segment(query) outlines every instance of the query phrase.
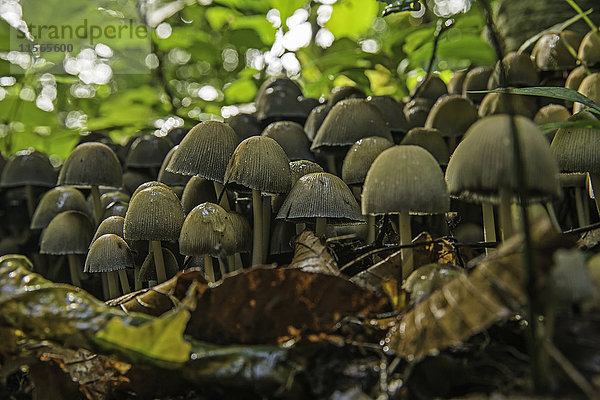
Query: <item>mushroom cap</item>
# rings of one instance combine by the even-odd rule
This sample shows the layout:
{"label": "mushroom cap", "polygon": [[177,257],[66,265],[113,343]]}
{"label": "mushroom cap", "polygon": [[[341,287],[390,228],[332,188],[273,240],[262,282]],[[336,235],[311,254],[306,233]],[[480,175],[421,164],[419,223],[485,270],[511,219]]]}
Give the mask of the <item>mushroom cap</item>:
{"label": "mushroom cap", "polygon": [[264,81],[258,89],[255,101],[257,104],[262,101],[265,94],[268,89],[283,88],[292,94],[296,97],[302,96],[302,91],[300,87],[297,82],[287,77],[270,77]]}
{"label": "mushroom cap", "polygon": [[178,145],[185,136],[188,133],[189,129],[184,127],[174,127],[167,132],[166,136],[169,141],[174,145]]}
{"label": "mushroom cap", "polygon": [[449,151],[440,131],[434,128],[423,128],[417,127],[410,130],[402,140],[401,145],[416,145],[422,147],[431,153],[441,166],[446,166],[449,160]]}
{"label": "mushroom cap", "polygon": [[302,176],[294,185],[281,206],[276,218],[297,221],[304,221],[316,218],[327,218],[328,223],[340,224],[358,222],[364,222],[364,218],[360,212],[360,208],[348,186],[338,176],[323,172],[318,173],[312,173]]}
{"label": "mushroom cap", "polygon": [[71,254],[87,254],[88,247],[94,232],[94,227],[88,215],[80,211],[66,211],[55,216],[50,222],[42,234],[40,245],[40,254],[47,254],[62,255]]}
{"label": "mushroom cap", "polygon": [[[149,252],[145,257],[139,272],[138,278],[141,282],[158,281],[158,278],[156,272],[155,259],[153,253]],[[179,266],[176,258],[172,252],[168,249],[163,247],[162,252],[165,270],[167,278],[168,279],[176,275],[179,270]]]}
{"label": "mushroom cap", "polygon": [[569,74],[565,83],[563,87],[569,88],[577,91],[582,82],[584,78],[588,76],[588,72],[584,66],[580,65],[572,70]]}
{"label": "mushroom cap", "polygon": [[173,173],[166,170],[166,168],[172,158],[174,153],[178,146],[173,146],[175,147],[171,148],[164,158],[162,163],[158,174],[157,181],[164,183],[169,186],[185,186],[191,177],[185,175]]}
{"label": "mushroom cap", "polygon": [[469,72],[469,69],[461,69],[454,72],[450,80],[447,85],[448,94],[456,94],[461,95],[464,82],[468,72]]}
{"label": "mushroom cap", "polygon": [[548,33],[542,36],[536,43],[532,51],[532,56],[538,68],[542,71],[547,71],[568,70],[574,68],[577,60],[572,56],[564,42],[565,41],[574,49],[578,49],[581,41],[581,36],[575,32],[564,30],[559,33]]}
{"label": "mushroom cap", "polygon": [[221,183],[223,183],[226,168],[229,160],[239,142],[238,138],[234,130],[228,125],[222,122],[216,121],[205,121],[192,128],[181,142],[173,155],[171,160],[167,166],[166,170],[173,173],[185,175],[198,176]]}
{"label": "mushroom cap", "polygon": [[321,104],[320,100],[316,98],[310,97],[301,96],[299,99],[300,102],[307,115],[316,107]]}
{"label": "mushroom cap", "polygon": [[129,203],[121,201],[115,201],[107,205],[102,216],[103,220],[110,217],[114,216],[118,216],[125,217],[129,204]]}
{"label": "mushroom cap", "polygon": [[484,66],[480,66],[469,70],[465,78],[462,89],[462,94],[474,102],[479,104],[483,99],[486,94],[476,93],[468,93],[471,91],[479,91],[486,90],[488,85],[489,79],[494,70],[492,67]]}
{"label": "mushroom cap", "polygon": [[35,210],[31,220],[30,229],[41,229],[45,228],[55,216],[62,212],[71,210],[80,211],[89,214],[88,206],[84,197],[81,192],[74,187],[56,187],[45,193]]}
{"label": "mushroom cap", "polygon": [[360,88],[353,86],[346,85],[344,86],[338,86],[333,88],[327,100],[327,105],[329,109],[330,109],[339,102],[346,99],[363,99],[367,97],[365,93]]}
{"label": "mushroom cap", "polygon": [[600,31],[590,31],[585,35],[580,44],[578,51],[578,59],[583,60],[589,67],[598,66],[600,63]]}
{"label": "mushroom cap", "polygon": [[124,217],[120,216],[112,216],[103,220],[98,227],[91,241],[90,246],[94,243],[96,239],[103,235],[109,234],[113,234],[118,236],[123,237],[124,233]]}
{"label": "mushroom cap", "polygon": [[434,214],[447,212],[449,208],[449,199],[443,174],[435,158],[426,150],[418,146],[406,145],[392,147],[384,151],[376,158],[368,172],[364,183],[362,197],[362,213],[366,215],[391,214],[405,212],[412,214]]}
{"label": "mushroom cap", "polygon": [[47,155],[37,150],[29,149],[18,152],[9,158],[4,167],[0,179],[0,187],[6,188],[9,187],[15,187],[29,185],[45,187],[55,187],[57,175]]}
{"label": "mushroom cap", "polygon": [[374,161],[380,153],[394,145],[390,140],[380,137],[369,137],[356,141],[348,151],[343,161],[342,170],[342,180],[348,185],[362,185],[369,169]]}
{"label": "mushroom cap", "polygon": [[477,109],[470,99],[457,95],[444,95],[438,99],[429,112],[425,125],[426,128],[434,128],[439,130],[443,136],[450,137],[458,137],[463,135],[467,130],[477,119]]}
{"label": "mushroom cap", "polygon": [[[515,164],[511,130],[511,117],[505,113],[484,118],[473,124],[452,155],[446,170],[446,180],[450,195],[477,202],[484,201],[498,202],[498,189],[504,188],[514,192],[518,189],[515,174]],[[559,173],[557,163],[543,134],[531,119],[516,115],[513,120],[519,138],[522,157],[524,163],[525,183],[531,200],[560,197]]]}
{"label": "mushroom cap", "polygon": [[339,102],[331,109],[318,131],[311,146],[312,151],[319,149],[326,150],[343,149],[344,151],[358,140],[370,136],[380,136],[393,141],[390,131],[379,110],[373,105],[362,99],[347,99]]}
{"label": "mushroom cap", "polygon": [[318,164],[314,162],[306,160],[300,160],[296,161],[291,161],[289,164],[290,168],[292,185],[301,177],[309,173],[324,172],[324,169]]}
{"label": "mushroom cap", "polygon": [[448,94],[447,87],[444,81],[436,74],[432,74],[427,78],[418,82],[415,86],[411,91],[411,98],[418,90],[418,97],[427,99],[431,104],[435,103],[439,97]]}
{"label": "mushroom cap", "polygon": [[104,144],[96,142],[88,142],[76,146],[64,163],[61,169],[58,179],[58,185],[70,185],[82,187],[97,186],[105,186],[119,188],[122,184],[122,172],[120,163],[117,156],[114,151]]}
{"label": "mushroom cap", "polygon": [[129,193],[133,193],[138,187],[144,183],[153,180],[148,174],[137,171],[133,171],[129,170],[131,171],[126,171],[123,175],[123,182],[122,186],[125,191]]}
{"label": "mushroom cap", "polygon": [[266,89],[262,96],[257,98],[256,105],[257,113],[256,111],[257,120],[263,124],[267,124],[279,120],[288,120],[300,122],[304,122],[308,114],[300,102],[296,91],[287,87],[280,86]]}
{"label": "mushroom cap", "polygon": [[[597,104],[600,104],[600,73],[593,73],[584,78],[579,87],[578,92],[586,96],[591,100]],[[586,106],[580,103],[575,103],[573,109],[574,113],[580,112],[586,108]]]}
{"label": "mushroom cap", "polygon": [[127,167],[142,168],[146,168],[159,167],[172,146],[171,142],[164,137],[160,137],[155,135],[144,135],[137,138],[132,144],[127,155],[126,162]]}
{"label": "mushroom cap", "polygon": [[[104,193],[100,196],[100,200],[102,208],[106,209],[110,204],[118,201],[127,203],[130,201],[130,197],[128,194],[121,191],[112,191]],[[90,195],[88,202],[93,206],[93,200]]]}
{"label": "mushroom cap", "polygon": [[145,182],[137,187],[133,192],[129,201],[135,197],[140,191],[153,187],[160,187],[166,189],[170,189],[169,186],[162,182],[156,181],[147,181],[149,182]]}
{"label": "mushroom cap", "polygon": [[[571,114],[569,110],[565,107],[561,105],[557,104],[549,104],[537,110],[538,111],[533,119],[537,126],[546,124],[566,121],[570,118]],[[544,133],[550,142],[552,140],[557,130],[552,130],[554,131]]]}
{"label": "mushroom cap", "polygon": [[302,160],[304,159],[314,161],[315,159],[310,150],[310,143],[302,126],[296,122],[288,121],[280,121],[269,124],[260,135],[265,137],[269,137],[275,140],[282,148],[284,150],[290,161]]}
{"label": "mushroom cap", "polygon": [[399,103],[392,96],[371,96],[367,98],[367,102],[378,108],[392,133],[404,133],[408,131],[409,127],[403,112],[403,108],[404,104]]}
{"label": "mushroom cap", "polygon": [[234,183],[253,190],[258,190],[268,193],[285,193],[289,191],[291,186],[291,177],[289,165],[289,160],[281,146],[272,138],[261,136],[257,136],[248,138],[241,142],[235,150],[229,162],[225,175],[225,181],[227,184]]}
{"label": "mushroom cap", "polygon": [[530,119],[534,117],[538,109],[536,99],[534,96],[508,94],[500,93],[488,93],[485,96],[480,105],[478,112],[480,118],[492,115],[501,114],[516,114],[524,116]]}
{"label": "mushroom cap", "polygon": [[236,115],[229,118],[227,124],[234,130],[240,141],[252,136],[256,136],[261,134],[261,129],[257,119],[254,114],[241,113]]}
{"label": "mushroom cap", "polygon": [[[509,52],[503,59],[502,62],[506,79],[504,83],[504,87],[512,87],[535,86],[538,82],[538,75],[536,66],[529,54],[513,52]],[[487,86],[488,89],[494,89],[500,87],[500,61],[498,61],[492,74],[489,79]]]}
{"label": "mushroom cap", "polygon": [[420,127],[424,126],[428,115],[433,104],[428,99],[417,97],[408,102],[404,107],[403,111],[410,127]]}
{"label": "mushroom cap", "polygon": [[179,239],[180,253],[186,256],[208,254],[214,256],[219,256],[218,245],[222,246],[226,254],[234,254],[236,251],[236,238],[233,225],[226,211],[218,205],[213,203],[202,203],[194,208],[187,216],[183,225]]}
{"label": "mushroom cap", "polygon": [[111,272],[135,267],[134,266],[134,258],[131,250],[123,238],[114,234],[105,234],[96,239],[90,248],[85,263],[84,272],[91,273]]}
{"label": "mushroom cap", "polygon": [[218,201],[215,192],[214,185],[211,181],[198,177],[192,177],[185,186],[181,199],[184,211],[186,215],[196,206],[202,203],[208,202],[215,203]]}
{"label": "mushroom cap", "polygon": [[305,123],[304,128],[306,134],[309,141],[312,143],[319,129],[326,117],[330,109],[325,103],[316,107],[310,112]]}
{"label": "mushroom cap", "polygon": [[[570,128],[560,128],[556,133],[550,147],[554,156],[557,160],[559,168],[561,172],[589,172],[593,174],[600,174],[600,129],[581,127],[572,127]],[[590,113],[585,111],[576,114],[569,118],[569,121],[575,121],[587,119],[595,119]]]}
{"label": "mushroom cap", "polygon": [[158,186],[155,186],[139,191],[131,200],[125,216],[124,227],[124,238],[127,240],[140,240],[163,241],[177,240],[185,217],[181,203],[175,194],[171,189]]}
{"label": "mushroom cap", "polygon": [[252,248],[252,231],[249,222],[241,214],[234,212],[229,212],[228,217],[232,225],[232,230],[235,240],[236,245],[235,250],[236,253],[241,253],[250,252]]}

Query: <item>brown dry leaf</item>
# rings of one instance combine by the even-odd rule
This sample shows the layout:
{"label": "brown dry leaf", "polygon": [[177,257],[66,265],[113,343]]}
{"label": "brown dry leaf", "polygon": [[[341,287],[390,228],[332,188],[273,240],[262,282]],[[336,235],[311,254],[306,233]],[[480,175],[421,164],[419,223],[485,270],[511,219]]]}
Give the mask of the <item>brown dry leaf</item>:
{"label": "brown dry leaf", "polygon": [[[410,311],[401,317],[388,333],[384,351],[399,355],[409,360],[419,360],[430,354],[435,354],[441,349],[460,343],[472,335],[485,329],[497,321],[507,318],[513,314],[526,300],[524,288],[526,277],[526,269],[523,264],[522,241],[521,236],[515,236],[498,250],[495,255],[482,261],[469,276],[461,275],[446,284]],[[539,271],[547,271],[552,262],[552,255],[555,250],[569,245],[569,241],[551,230],[550,226],[546,225],[534,232],[535,263]]]}
{"label": "brown dry leaf", "polygon": [[348,315],[363,316],[389,310],[389,301],[355,285],[342,277],[304,272],[298,269],[276,269],[254,268],[226,278],[213,288],[198,291],[196,308],[193,312],[188,326],[187,333],[198,339],[216,343],[277,343],[278,338],[290,336],[290,334],[332,332],[341,318]]}
{"label": "brown dry leaf", "polygon": [[339,275],[339,268],[336,262],[331,255],[326,247],[322,244],[320,239],[314,235],[312,231],[304,230],[297,238],[295,242],[295,251],[294,256],[288,268],[297,268],[306,272],[312,272],[333,275]]}
{"label": "brown dry leaf", "polygon": [[382,286],[382,281],[389,279],[399,279],[402,265],[401,256],[401,251],[397,251],[366,270],[359,273],[351,278],[349,280],[360,286],[376,293],[382,296],[387,294]]}
{"label": "brown dry leaf", "polygon": [[459,265],[459,261],[457,257],[457,254],[455,246],[452,243],[445,239],[441,239],[437,244],[439,248],[438,253],[438,258],[436,262],[440,264],[450,264]]}
{"label": "brown dry leaf", "polygon": [[409,305],[409,300],[410,296],[401,286],[401,282],[395,279],[391,278],[386,279],[382,280],[381,285],[383,290],[390,300],[392,306],[395,311],[403,311],[407,309]]}

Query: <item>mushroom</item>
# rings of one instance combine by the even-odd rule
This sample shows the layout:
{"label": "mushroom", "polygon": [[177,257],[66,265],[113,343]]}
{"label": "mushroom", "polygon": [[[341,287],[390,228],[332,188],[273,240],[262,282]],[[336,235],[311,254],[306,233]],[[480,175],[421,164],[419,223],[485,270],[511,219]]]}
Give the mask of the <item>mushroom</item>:
{"label": "mushroom", "polygon": [[94,230],[93,226],[87,214],[80,211],[66,211],[55,216],[50,222],[42,234],[40,245],[40,254],[67,255],[72,285],[81,287],[81,282],[79,276],[83,269],[78,255],[87,253],[89,244],[93,234]]}
{"label": "mushroom", "polygon": [[479,107],[478,114],[480,118],[492,115],[501,114],[515,114],[524,116],[530,119],[534,117],[538,110],[536,98],[533,96],[519,95],[500,93],[487,93],[483,99]]}
{"label": "mushroom", "polygon": [[[411,244],[412,238],[410,219],[410,214],[435,214],[444,213],[449,210],[449,199],[443,174],[435,158],[427,151],[421,147],[410,145],[392,147],[384,151],[375,159],[368,172],[363,186],[362,205],[362,211],[363,215],[399,214],[398,225],[401,245],[406,246]],[[413,256],[411,248],[405,247],[401,251],[402,261],[402,279],[406,278],[413,270]]]}
{"label": "mushroom", "polygon": [[196,176],[194,176],[189,180],[184,189],[181,199],[184,211],[186,215],[196,206],[202,203],[207,202],[216,203],[217,199],[212,181]]}
{"label": "mushroom", "polygon": [[[577,91],[587,97],[591,100],[597,104],[600,104],[600,73],[593,73],[584,78],[581,83]],[[573,112],[574,114],[584,110],[587,106],[576,102],[573,107]]]}
{"label": "mushroom", "polygon": [[219,257],[222,277],[226,272],[218,249],[222,247],[226,254],[234,254],[236,249],[236,239],[233,226],[227,212],[221,207],[216,204],[210,203],[202,203],[194,208],[187,216],[183,224],[179,238],[180,253],[189,256],[197,256],[204,255],[204,272],[209,282],[215,282],[215,278],[212,259],[211,256]]}
{"label": "mushroom", "polygon": [[184,220],[183,208],[178,198],[171,189],[156,185],[142,190],[132,196],[124,221],[124,239],[129,240],[149,240],[150,248],[154,255],[158,279],[158,283],[166,282],[166,273],[161,248],[161,241],[177,240]]}
{"label": "mushroom", "polygon": [[406,135],[400,144],[403,145],[416,145],[422,147],[431,153],[441,166],[445,167],[449,160],[449,154],[448,147],[445,142],[440,131],[434,128],[423,128],[417,127],[410,130]]}
{"label": "mushroom", "polygon": [[367,99],[368,102],[378,108],[387,124],[393,137],[395,142],[399,142],[409,129],[408,123],[404,115],[403,110],[404,104],[399,103],[392,96],[369,96]]}
{"label": "mushroom", "polygon": [[439,130],[443,136],[448,138],[448,147],[451,154],[454,151],[457,141],[477,119],[477,109],[471,100],[458,95],[444,95],[434,104],[429,113],[425,124],[425,128],[434,128]]}
{"label": "mushroom", "polygon": [[229,212],[228,217],[232,225],[232,229],[235,239],[235,251],[233,263],[229,260],[230,266],[233,270],[242,269],[243,265],[240,253],[247,253],[251,251],[252,247],[252,230],[247,220],[241,214],[234,212]]}
{"label": "mushroom", "polygon": [[330,109],[339,102],[343,100],[350,99],[364,99],[368,96],[359,88],[354,86],[344,85],[346,86],[338,86],[333,88],[327,100],[327,105],[329,109]]}
{"label": "mushroom", "polygon": [[298,179],[284,201],[276,218],[297,222],[315,221],[315,235],[320,236],[325,236],[327,223],[336,224],[360,223],[364,221],[360,208],[348,186],[338,177],[332,174],[321,172],[307,174]]}
{"label": "mushroom", "polygon": [[310,112],[305,123],[304,128],[307,137],[310,143],[312,143],[318,131],[329,111],[327,104],[323,104],[316,107]]}
{"label": "mushroom", "polygon": [[165,157],[172,148],[171,142],[166,138],[153,135],[144,135],[135,139],[130,148],[127,154],[126,163],[127,168],[148,169],[153,179],[156,179],[158,174],[158,169],[161,165]]}
{"label": "mushroom", "polygon": [[144,183],[153,180],[148,174],[138,171],[134,171],[130,170],[131,171],[127,171],[123,174],[122,181],[123,181],[122,185],[122,189],[126,192],[132,194],[138,187]]}
{"label": "mushroom", "polygon": [[415,85],[411,91],[411,98],[415,98],[418,97],[427,100],[430,104],[434,104],[441,96],[448,94],[446,85],[443,81],[438,74],[432,74],[427,77],[421,78],[421,80]]}
{"label": "mushroom", "polygon": [[303,125],[307,118],[308,114],[298,99],[299,95],[295,89],[291,89],[285,86],[278,86],[266,89],[262,95],[256,99],[256,113],[258,122],[264,127],[273,122],[283,120],[296,122]]}
{"label": "mushroom", "polygon": [[[534,118],[534,121],[538,126],[550,123],[563,122],[568,120],[571,116],[571,114],[566,107],[556,104],[549,104],[539,109]],[[544,134],[549,140],[551,142],[557,130],[550,132]]]}
{"label": "mushroom", "polygon": [[589,67],[596,68],[600,66],[600,31],[596,30],[592,30],[585,35],[580,44],[577,57],[583,64]]}
{"label": "mushroom", "polygon": [[[145,258],[140,269],[136,273],[136,280],[138,280],[142,283],[147,281],[149,287],[154,286],[153,283],[158,281],[156,265],[155,264],[155,257],[150,253]],[[168,279],[176,275],[179,270],[179,266],[176,258],[172,252],[169,249],[162,247],[162,255],[165,265],[166,274]]]}
{"label": "mushroom", "polygon": [[310,150],[310,144],[302,126],[297,123],[289,121],[280,121],[269,124],[263,131],[261,136],[273,138],[283,149],[290,161],[305,160],[315,161],[314,157]]}
{"label": "mushroom", "polygon": [[428,115],[432,107],[433,103],[428,100],[424,98],[416,97],[405,104],[403,111],[410,128],[416,127],[420,127],[424,126]]}
{"label": "mushroom", "polygon": [[548,32],[538,39],[532,51],[532,57],[536,65],[542,72],[547,71],[570,70],[576,67],[576,63],[577,59],[572,55],[565,43],[568,43],[568,46],[574,49],[578,49],[581,41],[581,36],[575,32],[564,30],[559,33],[555,32]]}
{"label": "mushroom", "polygon": [[480,104],[486,94],[472,93],[469,92],[487,90],[489,79],[493,72],[493,68],[486,66],[480,66],[469,70],[465,78],[462,89],[462,95],[468,98],[476,104]]}
{"label": "mushroom", "polygon": [[[115,298],[121,294],[127,294],[131,292],[128,280],[126,269],[133,268],[134,264],[133,257],[131,250],[124,239],[114,234],[105,234],[96,239],[90,248],[86,259],[84,271],[88,273],[101,273],[105,276],[108,283],[108,290],[109,298]],[[121,286],[121,292],[118,287],[117,279],[119,279]]]}
{"label": "mushroom", "polygon": [[78,187],[91,187],[91,191],[94,207],[94,215],[96,226],[100,224],[103,214],[100,198],[99,186],[104,186],[117,188],[121,186],[122,182],[122,173],[120,163],[115,153],[107,146],[103,144],[95,142],[88,142],[77,146],[73,150],[62,166],[58,179],[58,185],[70,185]]}
{"label": "mushroom", "polygon": [[161,182],[171,187],[184,187],[190,179],[190,176],[183,175],[170,172],[165,170],[178,146],[175,146],[169,150],[162,163],[158,174],[157,181]]}
{"label": "mushroom", "polygon": [[[505,78],[504,87],[521,87],[536,86],[538,83],[538,72],[536,66],[528,53],[509,52],[502,60],[503,69]],[[489,79],[487,87],[489,89],[495,89],[501,86],[500,77],[501,72],[500,65],[500,61],[498,61],[492,74]]]}
{"label": "mushroom", "polygon": [[460,95],[463,94],[463,85],[466,77],[468,73],[472,69],[461,69],[453,72],[452,78],[450,80],[447,85],[448,94],[456,94]]}
{"label": "mushroom", "polygon": [[[165,170],[173,173],[192,176],[198,176],[214,182],[214,189],[218,199],[224,189],[223,184],[227,164],[239,142],[238,138],[234,130],[226,124],[218,121],[205,121],[193,127],[182,141],[173,155]],[[229,209],[226,194],[220,203],[225,209]]]}
{"label": "mushroom", "polygon": [[257,136],[261,134],[261,129],[259,124],[254,114],[250,114],[240,113],[233,116],[228,119],[227,124],[234,130],[240,141],[252,136]]}
{"label": "mushroom", "polygon": [[[225,183],[230,184],[236,184],[252,190],[253,198],[253,220],[254,224],[252,260],[253,266],[263,263],[268,247],[268,237],[270,222],[271,203],[269,194],[279,194],[288,192],[291,186],[291,178],[289,160],[280,145],[273,139],[266,137],[258,136],[246,139],[239,144],[229,161],[225,175]],[[267,195],[263,203],[261,192],[265,192]]]}
{"label": "mushroom", "polygon": [[71,210],[89,213],[88,206],[84,197],[80,191],[72,187],[56,187],[45,193],[32,216],[30,226],[31,229],[41,229],[45,228],[55,216],[62,212]]}

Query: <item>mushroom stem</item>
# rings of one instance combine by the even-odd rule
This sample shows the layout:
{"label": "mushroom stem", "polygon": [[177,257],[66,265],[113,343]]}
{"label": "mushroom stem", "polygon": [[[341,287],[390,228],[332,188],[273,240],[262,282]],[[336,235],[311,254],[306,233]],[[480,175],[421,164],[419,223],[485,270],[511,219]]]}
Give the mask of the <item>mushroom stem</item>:
{"label": "mushroom stem", "polygon": [[110,299],[113,299],[119,296],[120,293],[118,289],[117,275],[117,271],[111,271],[106,273],[105,273],[107,277],[109,296]]}
{"label": "mushroom stem", "polygon": [[600,175],[589,173],[592,190],[594,194],[594,198],[598,214],[600,215]]}
{"label": "mushroom stem", "polygon": [[107,274],[105,273],[101,273],[102,289],[103,298],[106,300],[110,299],[109,298],[108,279]]}
{"label": "mushroom stem", "polygon": [[215,282],[215,279],[214,270],[212,258],[210,255],[206,254],[204,256],[204,271],[207,281],[211,282]]}
{"label": "mushroom stem", "polygon": [[323,217],[317,217],[316,220],[315,234],[317,237],[321,237],[326,236],[326,230],[327,218]]}
{"label": "mushroom stem", "polygon": [[375,225],[376,219],[375,215],[368,215],[366,216],[367,224],[367,244],[370,244],[374,242],[376,237],[375,230]]}
{"label": "mushroom stem", "polygon": [[327,154],[326,158],[327,166],[327,171],[332,174],[335,175],[337,175],[336,159],[334,154]]}
{"label": "mushroom stem", "polygon": [[[400,212],[398,220],[399,225],[400,241],[400,245],[410,245],[412,242],[412,237],[410,220],[410,216],[408,212]],[[413,263],[413,252],[412,248],[404,248],[401,250],[402,264],[402,279],[406,279],[412,271],[414,266]]]}
{"label": "mushroom stem", "polygon": [[260,191],[252,189],[253,201],[253,239],[252,262],[252,266],[260,265],[262,261],[262,200]]}
{"label": "mushroom stem", "polygon": [[551,222],[557,231],[560,232],[562,231],[552,202],[548,201],[545,205],[546,205],[546,209]]}
{"label": "mushroom stem", "polygon": [[231,211],[229,200],[225,191],[225,189],[224,185],[216,181],[213,181],[213,184],[217,200],[218,200],[222,193],[222,196],[218,205],[219,205],[228,212]]}
{"label": "mushroom stem", "polygon": [[296,231],[296,235],[300,235],[306,228],[306,224],[304,223],[296,223],[295,225]]}
{"label": "mushroom stem", "polygon": [[165,282],[167,280],[165,267],[164,262],[161,245],[160,241],[151,240],[150,243],[154,258],[158,284]]}
{"label": "mushroom stem", "polygon": [[262,257],[261,263],[265,264],[267,256],[269,252],[270,235],[271,213],[271,196],[265,196],[262,200]]}
{"label": "mushroom stem", "polygon": [[584,208],[584,204],[583,189],[580,187],[576,187],[575,190],[575,194],[576,210],[578,223],[579,227],[587,226],[587,222],[585,217]]}
{"label": "mushroom stem", "polygon": [[121,286],[122,292],[123,294],[127,294],[131,292],[131,291],[126,271],[124,269],[120,269],[119,271],[118,269],[118,274]]}
{"label": "mushroom stem", "polygon": [[353,194],[359,205],[361,204],[361,198],[362,190],[362,186],[352,186],[351,189]]}
{"label": "mushroom stem", "polygon": [[223,260],[221,257],[218,257],[218,262],[221,275],[221,280],[227,272],[227,269]]}
{"label": "mushroom stem", "polygon": [[102,216],[103,212],[100,198],[100,194],[98,186],[92,184],[91,189],[91,194],[93,202],[94,210],[94,215],[95,227],[99,226],[99,225],[102,220]]}
{"label": "mushroom stem", "polygon": [[70,273],[71,281],[74,286],[82,287],[81,280],[80,282],[79,275],[79,271],[78,271],[81,267],[78,256],[75,254],[68,254],[68,260]]}
{"label": "mushroom stem", "polygon": [[30,220],[31,220],[35,210],[35,202],[34,197],[33,186],[31,185],[25,185],[26,197],[28,213]]}
{"label": "mushroom stem", "polygon": [[500,220],[501,224],[502,236],[504,241],[508,239],[514,233],[512,224],[511,205],[510,203],[511,197],[510,189],[502,188],[499,191],[500,202],[499,206]]}
{"label": "mushroom stem", "polygon": [[233,265],[235,266],[234,270],[242,270],[243,268],[243,262],[240,253],[235,253],[234,258],[234,263]]}
{"label": "mushroom stem", "polygon": [[[482,204],[483,225],[484,233],[484,242],[496,242],[496,236],[495,227],[493,205],[484,201]],[[491,249],[486,247],[485,251],[486,255],[490,254]]]}
{"label": "mushroom stem", "polygon": [[141,268],[141,266],[136,265],[134,271],[134,289],[137,291],[142,289],[142,283],[140,279],[139,280],[139,275]]}
{"label": "mushroom stem", "polygon": [[229,256],[227,256],[228,264],[227,272],[230,272],[236,270],[236,262],[234,254]]}

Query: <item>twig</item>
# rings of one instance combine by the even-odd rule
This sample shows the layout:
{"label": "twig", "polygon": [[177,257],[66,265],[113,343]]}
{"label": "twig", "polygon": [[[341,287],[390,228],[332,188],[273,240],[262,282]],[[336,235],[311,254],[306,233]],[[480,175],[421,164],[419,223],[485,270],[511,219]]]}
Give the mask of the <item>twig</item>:
{"label": "twig", "polygon": [[544,340],[544,347],[550,356],[562,369],[572,381],[585,395],[588,399],[600,399],[600,394],[573,365],[562,353],[559,349],[558,350],[550,340]]}

